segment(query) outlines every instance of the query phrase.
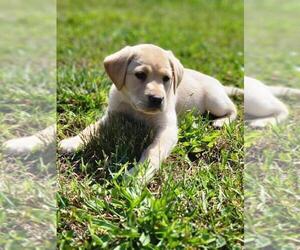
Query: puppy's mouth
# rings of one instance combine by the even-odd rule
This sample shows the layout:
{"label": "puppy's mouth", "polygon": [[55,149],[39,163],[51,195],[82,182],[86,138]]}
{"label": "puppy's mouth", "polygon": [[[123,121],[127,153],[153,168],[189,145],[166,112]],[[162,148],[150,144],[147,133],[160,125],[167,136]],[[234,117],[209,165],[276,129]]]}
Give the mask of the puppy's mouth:
{"label": "puppy's mouth", "polygon": [[164,111],[164,105],[163,105],[159,107],[154,107],[150,105],[137,105],[133,104],[132,106],[138,111],[145,114],[156,114]]}
{"label": "puppy's mouth", "polygon": [[149,107],[145,109],[144,108],[142,112],[143,112],[147,114],[156,114],[162,112],[163,112],[163,108],[162,107],[160,108],[155,108]]}

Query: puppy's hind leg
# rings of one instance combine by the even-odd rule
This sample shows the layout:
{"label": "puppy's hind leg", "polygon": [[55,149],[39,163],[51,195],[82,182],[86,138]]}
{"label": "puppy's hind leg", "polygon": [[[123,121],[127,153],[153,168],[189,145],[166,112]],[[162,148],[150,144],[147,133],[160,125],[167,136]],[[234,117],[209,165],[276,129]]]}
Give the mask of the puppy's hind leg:
{"label": "puppy's hind leg", "polygon": [[236,119],[237,115],[237,111],[235,106],[228,96],[224,93],[218,93],[221,95],[210,94],[206,96],[205,104],[206,106],[206,110],[210,112],[214,115],[218,117],[218,118],[213,121],[213,126],[216,127],[221,127],[225,124],[228,124]]}
{"label": "puppy's hind leg", "polygon": [[217,128],[219,128],[225,125],[226,124],[228,124],[236,119],[237,115],[237,114],[236,110],[228,110],[228,111],[225,115],[224,117],[215,119],[213,122],[213,126]]}

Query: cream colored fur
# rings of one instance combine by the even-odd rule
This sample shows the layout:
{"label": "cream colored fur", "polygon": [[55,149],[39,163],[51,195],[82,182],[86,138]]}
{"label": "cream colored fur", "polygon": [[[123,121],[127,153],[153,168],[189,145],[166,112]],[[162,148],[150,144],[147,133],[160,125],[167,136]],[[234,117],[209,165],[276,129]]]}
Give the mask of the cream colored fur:
{"label": "cream colored fur", "polygon": [[278,86],[268,86],[260,81],[250,77],[245,77],[244,86],[244,102],[246,119],[249,123],[251,127],[258,128],[264,127],[268,125],[274,125],[283,121],[288,117],[289,112],[287,106],[280,100],[275,96],[287,96],[291,95],[300,96],[300,90],[296,89]]}

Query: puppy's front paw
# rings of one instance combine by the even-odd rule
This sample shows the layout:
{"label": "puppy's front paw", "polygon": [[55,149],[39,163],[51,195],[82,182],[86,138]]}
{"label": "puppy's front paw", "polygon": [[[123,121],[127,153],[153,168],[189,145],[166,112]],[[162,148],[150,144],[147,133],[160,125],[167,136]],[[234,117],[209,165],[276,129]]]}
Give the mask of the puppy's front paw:
{"label": "puppy's front paw", "polygon": [[159,167],[152,166],[150,162],[146,163],[144,162],[143,164],[139,164],[139,166],[137,166],[133,167],[126,172],[125,178],[130,179],[131,179],[134,177],[137,182],[142,186],[147,185],[151,180],[157,172],[159,168]]}
{"label": "puppy's front paw", "polygon": [[69,138],[63,140],[59,142],[58,146],[58,150],[61,152],[66,153],[72,153],[77,151],[82,147],[83,143],[82,139],[78,136],[73,137]]}
{"label": "puppy's front paw", "polygon": [[26,154],[30,153],[34,151],[40,147],[43,146],[43,142],[38,138],[35,136],[28,136],[30,137],[25,137],[8,140],[9,141],[4,142],[3,147],[4,152],[7,154]]}
{"label": "puppy's front paw", "polygon": [[159,169],[160,167],[160,159],[159,152],[158,152],[154,150],[145,150],[142,155],[139,161],[139,164],[143,164],[147,162],[145,171],[140,174],[142,174],[141,178],[143,179],[144,183],[148,183],[154,176]]}

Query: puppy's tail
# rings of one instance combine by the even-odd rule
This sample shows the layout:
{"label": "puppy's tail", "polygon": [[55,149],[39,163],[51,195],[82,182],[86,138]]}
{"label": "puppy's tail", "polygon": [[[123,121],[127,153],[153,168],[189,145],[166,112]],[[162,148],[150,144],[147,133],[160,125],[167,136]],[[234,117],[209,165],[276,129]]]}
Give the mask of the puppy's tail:
{"label": "puppy's tail", "polygon": [[300,96],[300,89],[288,88],[289,87],[275,86],[268,86],[269,89],[273,95],[278,96]]}
{"label": "puppy's tail", "polygon": [[244,90],[233,86],[224,86],[225,91],[228,96],[235,96],[244,95]]}

